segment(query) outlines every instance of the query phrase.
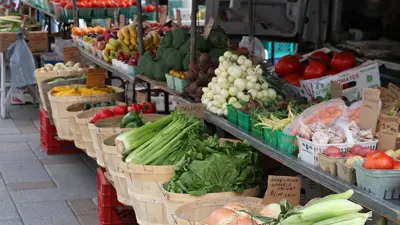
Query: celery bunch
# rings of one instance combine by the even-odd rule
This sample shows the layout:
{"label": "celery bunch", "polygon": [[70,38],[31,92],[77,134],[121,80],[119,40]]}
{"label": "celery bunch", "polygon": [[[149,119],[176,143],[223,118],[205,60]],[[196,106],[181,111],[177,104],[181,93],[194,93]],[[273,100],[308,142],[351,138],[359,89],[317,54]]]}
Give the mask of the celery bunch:
{"label": "celery bunch", "polygon": [[127,163],[149,165],[175,165],[184,155],[186,153],[189,140],[189,135],[199,136],[203,128],[202,123],[196,117],[181,112],[177,112],[171,115],[173,120],[167,126],[138,147],[134,148],[132,152],[126,157],[125,162]]}

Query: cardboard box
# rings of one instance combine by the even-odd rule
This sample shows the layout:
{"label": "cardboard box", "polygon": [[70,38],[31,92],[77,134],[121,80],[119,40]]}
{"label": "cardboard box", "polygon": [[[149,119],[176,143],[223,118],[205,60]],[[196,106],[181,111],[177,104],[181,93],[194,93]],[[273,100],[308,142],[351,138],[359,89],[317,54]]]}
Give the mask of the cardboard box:
{"label": "cardboard box", "polygon": [[376,88],[380,86],[380,81],[379,66],[376,62],[368,61],[358,66],[353,68],[342,72],[332,76],[328,76],[321,79],[303,80],[301,82],[303,96],[310,99],[314,99],[318,97],[325,97],[330,91],[330,85],[332,81],[337,82],[341,84],[346,84],[351,82],[355,82],[355,85],[343,90],[343,95],[347,97],[349,101],[353,101],[361,99],[362,93],[363,88]]}
{"label": "cardboard box", "polygon": [[[48,34],[47,32],[43,32],[31,31],[33,32],[29,32],[28,36],[26,38],[28,41],[28,45],[31,51],[34,52],[44,52],[48,51]],[[14,32],[0,32],[0,52],[2,52],[6,51],[9,46],[13,44],[16,40],[16,33]]]}
{"label": "cardboard box", "polygon": [[[375,88],[381,85],[380,80],[379,66],[377,62],[371,61],[367,61],[365,62],[358,62],[358,66],[353,68],[331,76],[326,76],[322,78],[313,79],[309,80],[301,80],[301,87],[296,86],[288,84],[293,92],[310,100],[319,97],[325,97],[330,91],[330,85],[332,81],[338,82],[341,84],[345,84],[351,82],[356,82],[355,86],[348,88],[343,90],[343,95],[347,97],[349,101],[360,100],[362,95],[362,88]],[[307,60],[314,52],[320,51],[330,54],[328,53],[333,52],[328,48],[322,48],[306,54],[301,57],[300,61],[303,62]]]}

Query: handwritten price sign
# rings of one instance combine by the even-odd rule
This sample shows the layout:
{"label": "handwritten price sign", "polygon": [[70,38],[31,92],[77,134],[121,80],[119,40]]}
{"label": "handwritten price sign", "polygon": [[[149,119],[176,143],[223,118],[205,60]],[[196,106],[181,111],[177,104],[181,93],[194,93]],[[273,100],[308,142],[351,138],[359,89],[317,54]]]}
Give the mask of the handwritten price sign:
{"label": "handwritten price sign", "polygon": [[203,104],[199,103],[194,103],[192,104],[178,104],[176,108],[177,111],[183,111],[191,114],[195,116],[201,120],[203,121],[204,119],[204,108]]}
{"label": "handwritten price sign", "polygon": [[395,149],[396,145],[397,135],[399,127],[399,119],[396,117],[384,115],[382,114],[380,117],[380,127],[378,137],[379,137],[378,148],[378,149],[383,150]]}
{"label": "handwritten price sign", "polygon": [[281,176],[271,176],[271,174],[268,178],[268,186],[263,200],[263,204],[278,203],[284,199],[288,200],[291,204],[295,205],[299,205],[300,203],[301,177]]}
{"label": "handwritten price sign", "polygon": [[380,95],[381,93],[379,89],[368,88],[364,88],[362,92],[362,102],[360,110],[360,128],[364,130],[369,129],[371,129],[373,134],[375,133],[377,121],[378,121],[380,111],[379,109],[379,105]]}

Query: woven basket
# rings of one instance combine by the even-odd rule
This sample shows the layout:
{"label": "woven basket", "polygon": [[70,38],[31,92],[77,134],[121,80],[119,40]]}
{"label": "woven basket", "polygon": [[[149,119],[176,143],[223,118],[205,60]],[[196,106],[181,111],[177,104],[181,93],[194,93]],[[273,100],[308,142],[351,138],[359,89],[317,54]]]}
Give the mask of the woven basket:
{"label": "woven basket", "polygon": [[105,107],[98,107],[89,109],[89,110],[78,113],[75,117],[76,123],[78,125],[84,145],[87,155],[93,158],[96,158],[96,153],[94,149],[92,138],[90,134],[90,129],[94,129],[94,124],[90,122],[95,114],[99,111],[106,109],[112,109],[113,106],[107,106]]}
{"label": "woven basket", "polygon": [[[125,116],[117,116],[109,118],[108,118],[95,123],[95,128],[91,129],[90,130],[91,136],[92,134],[93,145],[96,152],[98,165],[104,167],[104,164],[102,155],[101,150],[102,144],[106,138],[112,135],[119,133],[123,131],[133,129],[131,128],[120,128],[120,123],[122,119]],[[152,122],[161,117],[163,117],[166,115],[158,114],[144,114],[141,116],[144,121],[148,122]]]}
{"label": "woven basket", "polygon": [[120,123],[122,119],[125,116],[116,116],[114,117],[108,118],[100,121],[89,127],[90,133],[93,143],[93,145],[96,155],[97,164],[102,167],[105,167],[104,159],[103,158],[102,145],[106,138],[107,138],[116,134],[118,134],[125,130],[129,130],[129,128],[123,129],[125,128],[120,128]]}
{"label": "woven basket", "polygon": [[47,112],[49,116],[51,123],[54,124],[52,116],[52,113],[48,96],[49,95],[45,95],[54,87],[59,86],[64,86],[78,84],[85,84],[86,80],[86,78],[81,78],[81,75],[75,76],[67,76],[62,78],[71,78],[75,77],[76,79],[66,81],[62,81],[50,84],[47,83],[59,77],[55,77],[48,79],[42,81],[39,86],[39,91],[43,107]]}
{"label": "woven basket", "polygon": [[[124,101],[124,89],[116,87],[112,87],[116,93],[111,93],[102,95],[82,96],[52,96],[52,90],[48,91],[48,96],[50,101],[52,113],[53,120],[55,124],[57,131],[59,137],[66,140],[73,140],[73,136],[71,132],[68,118],[72,116],[70,112],[68,112],[66,108],[70,105],[75,103],[94,102],[108,101],[111,98],[117,101]],[[74,87],[83,87],[83,85],[71,85]],[[90,136],[89,131],[88,134]]]}
{"label": "woven basket", "polygon": [[205,225],[208,217],[215,209],[221,208],[225,205],[229,203],[238,203],[245,204],[253,214],[259,214],[259,213],[263,207],[261,198],[249,197],[237,197],[221,196],[221,198],[213,198],[199,199],[183,204],[176,209],[173,215],[174,220],[174,224],[179,225]]}
{"label": "woven basket", "polygon": [[52,84],[48,84],[48,81],[49,82],[56,78],[63,77],[69,77],[73,76],[78,78],[81,74],[77,73],[74,73],[77,75],[72,75],[71,72],[67,72],[70,74],[65,75],[66,73],[49,72],[47,73],[35,73],[37,83],[42,106],[48,114],[51,123],[54,124],[52,116],[51,108],[48,96],[47,94],[49,90],[56,86],[63,86],[75,84],[85,84],[86,80],[87,79],[81,78],[83,79],[77,79],[66,81],[57,82]]}
{"label": "woven basket", "polygon": [[138,224],[150,225],[163,224],[167,225],[168,221],[165,204],[166,202],[165,193],[163,192],[162,185],[170,180],[173,175],[175,166],[147,166],[141,165],[127,164],[127,170],[125,174],[127,179],[128,192],[130,199],[130,205],[132,205],[134,209]]}
{"label": "woven basket", "polygon": [[118,201],[126,205],[130,205],[130,201],[128,193],[128,188],[127,181],[125,173],[127,170],[126,164],[123,162],[122,155],[118,153],[117,148],[115,145],[114,141],[118,134],[115,134],[105,139],[101,146],[102,152],[102,157],[104,161],[105,167],[110,176],[110,178],[113,182],[115,188],[117,192]]}
{"label": "woven basket", "polygon": [[248,189],[242,192],[243,193],[228,192],[212,193],[206,194],[199,196],[193,196],[188,194],[174,193],[168,192],[164,190],[167,199],[166,202],[166,209],[168,217],[169,223],[171,224],[175,224],[175,220],[177,220],[174,215],[176,210],[183,205],[189,202],[195,201],[199,201],[207,199],[219,199],[219,198],[223,199],[235,197],[253,197],[257,196],[259,190],[258,186],[254,188]]}
{"label": "woven basket", "polygon": [[[75,118],[77,114],[83,111],[84,107],[85,104],[98,103],[96,102],[85,102],[83,103],[76,103],[71,105],[66,108],[67,111],[70,112],[70,116],[68,118],[69,123],[75,146],[81,149],[86,149],[86,143],[83,141],[82,134],[78,125],[76,122],[76,118]],[[126,105],[126,103],[117,101],[115,105]]]}

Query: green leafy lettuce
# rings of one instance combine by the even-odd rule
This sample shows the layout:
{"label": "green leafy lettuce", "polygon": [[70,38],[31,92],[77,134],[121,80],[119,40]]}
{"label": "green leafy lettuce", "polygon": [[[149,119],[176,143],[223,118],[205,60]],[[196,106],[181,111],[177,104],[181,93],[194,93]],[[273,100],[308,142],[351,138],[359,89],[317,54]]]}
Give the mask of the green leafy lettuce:
{"label": "green leafy lettuce", "polygon": [[234,143],[230,142],[226,142],[220,147],[218,137],[206,137],[200,138],[197,136],[190,139],[189,150],[177,165],[173,177],[166,187],[169,192],[180,193],[184,193],[196,196],[202,195],[207,193],[228,192],[241,192],[246,189],[255,187],[260,183],[261,173],[259,165],[259,157],[258,153],[253,151],[251,147],[245,142]]}

